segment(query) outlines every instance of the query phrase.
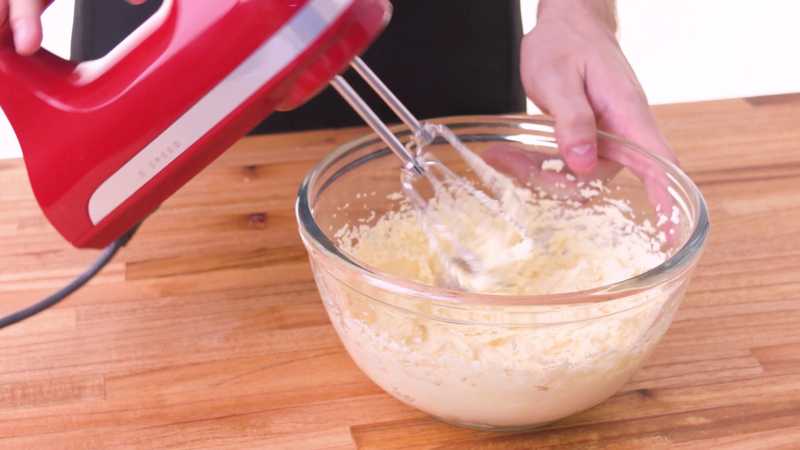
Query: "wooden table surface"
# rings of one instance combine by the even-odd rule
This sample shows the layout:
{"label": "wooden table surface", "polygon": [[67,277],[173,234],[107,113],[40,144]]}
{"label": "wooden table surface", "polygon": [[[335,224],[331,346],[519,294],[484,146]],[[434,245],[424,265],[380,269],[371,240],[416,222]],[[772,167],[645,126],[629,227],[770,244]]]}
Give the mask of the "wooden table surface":
{"label": "wooden table surface", "polygon": [[[674,324],[648,363],[622,391],[601,405],[532,434],[498,434],[458,429],[432,419],[385,394],[356,368],[340,343],[322,307],[297,231],[292,209],[297,186],[306,171],[337,144],[364,133],[363,128],[246,138],[186,187],[147,221],[133,242],[92,284],[54,309],[24,323],[0,331],[0,449],[400,449],[523,449],[800,448],[800,95],[667,106],[657,108],[658,119],[689,173],[700,185],[711,207],[712,231],[709,245]],[[0,313],[4,314],[44,296],[80,272],[97,253],[72,250],[55,234],[35,205],[20,161],[0,161]]]}

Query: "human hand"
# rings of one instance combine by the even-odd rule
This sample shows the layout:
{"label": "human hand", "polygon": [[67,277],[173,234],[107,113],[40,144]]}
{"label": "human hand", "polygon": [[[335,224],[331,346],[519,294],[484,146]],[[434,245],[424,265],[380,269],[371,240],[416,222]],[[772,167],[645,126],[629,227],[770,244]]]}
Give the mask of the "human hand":
{"label": "human hand", "polygon": [[569,167],[578,175],[596,172],[598,161],[597,127],[623,137],[674,162],[676,158],[658,128],[640,84],[618,45],[614,33],[616,27],[612,2],[605,0],[540,0],[537,26],[523,38],[521,54],[521,75],[526,94],[545,112],[553,116],[556,123],[556,135],[562,155]]}
{"label": "human hand", "polygon": [[675,163],[677,159],[659,130],[649,107],[644,93],[614,36],[615,25],[613,0],[540,0],[537,26],[522,40],[521,75],[527,95],[545,112],[555,119],[555,135],[561,157],[575,176],[544,170],[543,164],[553,156],[503,145],[488,150],[481,155],[488,163],[525,183],[531,182],[554,195],[576,198],[581,183],[597,179],[605,181],[612,179],[623,167],[627,167],[642,180],[650,201],[656,212],[670,212],[675,205],[668,188],[669,180],[662,167],[644,154],[627,149],[625,144],[610,137],[598,137],[598,128],[624,138]]}
{"label": "human hand", "polygon": [[[22,55],[30,55],[34,53],[40,48],[42,40],[42,31],[41,16],[46,6],[49,2],[45,0],[0,0],[0,29],[10,27],[13,37],[13,41],[16,52]],[[138,5],[146,2],[146,0],[126,0],[131,4]]]}

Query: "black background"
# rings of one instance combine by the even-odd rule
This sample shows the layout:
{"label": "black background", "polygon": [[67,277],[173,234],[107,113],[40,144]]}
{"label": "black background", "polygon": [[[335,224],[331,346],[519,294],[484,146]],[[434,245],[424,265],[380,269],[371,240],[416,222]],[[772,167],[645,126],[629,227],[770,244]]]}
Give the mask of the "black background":
{"label": "black background", "polygon": [[[525,103],[518,72],[519,41],[521,37],[519,0],[399,0],[394,2],[394,14],[386,30],[362,57],[366,62],[415,115],[421,118],[466,114],[492,114],[524,111]],[[122,0],[77,0],[73,34],[72,59],[89,60],[103,56],[158,8],[162,0],[150,0],[143,5],[133,6]],[[295,111],[274,113],[255,129],[255,133],[335,127],[362,124],[361,119],[329,88]],[[347,77],[386,122],[397,122],[391,113],[352,72]]]}

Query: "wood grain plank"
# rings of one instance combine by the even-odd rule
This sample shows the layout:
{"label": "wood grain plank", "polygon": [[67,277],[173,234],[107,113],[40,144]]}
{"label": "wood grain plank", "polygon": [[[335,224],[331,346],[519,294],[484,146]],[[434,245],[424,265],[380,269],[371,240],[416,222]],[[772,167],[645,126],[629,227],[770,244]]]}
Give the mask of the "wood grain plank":
{"label": "wood grain plank", "polygon": [[[360,127],[244,138],[155,212],[111,266],[81,292],[35,319],[0,332],[0,448],[17,449],[402,449],[725,449],[798,448],[800,405],[800,197],[796,194],[800,173],[800,95],[764,99],[742,99],[656,107],[662,129],[708,201],[713,233],[673,326],[645,365],[619,393],[599,406],[533,432],[501,434],[461,429],[436,421],[381,392],[350,360],[331,326],[319,299],[296,228],[293,208],[298,184],[313,164],[337,146],[366,132]],[[20,161],[0,162],[0,314],[26,305],[50,293],[81,271],[98,253],[69,249],[39,211]]]}
{"label": "wood grain plank", "polygon": [[71,376],[60,378],[52,377],[46,380],[28,381],[23,381],[12,383],[0,384],[0,408],[6,409],[23,408],[32,408],[55,404],[78,402],[89,399],[97,399],[105,397],[105,384],[102,376]]}
{"label": "wood grain plank", "polygon": [[767,373],[774,374],[783,374],[800,373],[800,336],[797,341],[789,343],[772,346],[754,348],[752,352],[754,356]]}
{"label": "wood grain plank", "polygon": [[800,441],[800,427],[797,426],[755,433],[741,434],[716,438],[696,440],[678,444],[671,447],[678,450],[699,449],[730,450],[792,450],[797,449]]}

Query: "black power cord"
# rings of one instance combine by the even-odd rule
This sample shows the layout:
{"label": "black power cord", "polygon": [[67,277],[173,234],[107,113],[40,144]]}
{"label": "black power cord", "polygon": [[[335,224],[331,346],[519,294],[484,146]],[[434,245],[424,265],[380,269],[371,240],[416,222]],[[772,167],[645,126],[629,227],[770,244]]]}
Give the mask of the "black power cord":
{"label": "black power cord", "polygon": [[110,262],[120,249],[128,243],[136,232],[141,224],[138,224],[131,229],[107,247],[102,252],[98,259],[81,274],[63,288],[42,300],[28,307],[1,318],[0,319],[0,329],[12,325],[29,318],[57,304],[82,287],[93,278]]}

